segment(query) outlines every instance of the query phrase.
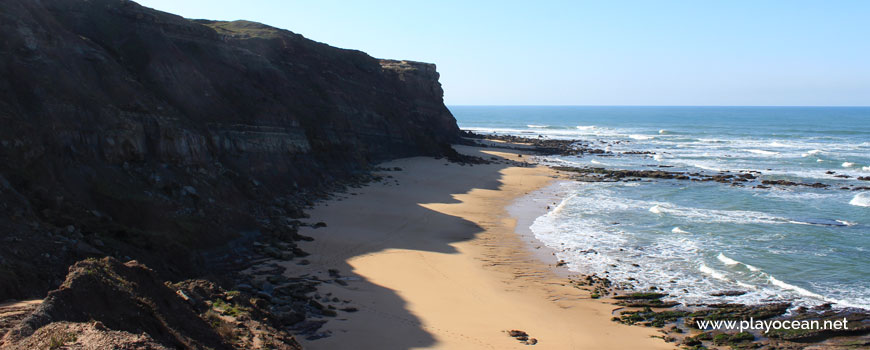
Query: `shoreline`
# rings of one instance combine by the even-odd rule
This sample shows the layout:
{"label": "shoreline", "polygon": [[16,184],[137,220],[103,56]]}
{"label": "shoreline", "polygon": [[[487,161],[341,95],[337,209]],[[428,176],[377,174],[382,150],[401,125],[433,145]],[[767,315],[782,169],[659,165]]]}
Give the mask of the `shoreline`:
{"label": "shoreline", "polygon": [[[662,334],[657,336],[668,343],[695,348],[730,346],[738,348],[771,346],[786,349],[802,349],[807,346],[822,349],[864,345],[870,347],[870,315],[867,310],[848,306],[833,307],[829,304],[807,307],[793,304],[791,299],[778,299],[760,303],[716,302],[687,303],[681,296],[664,293],[654,285],[649,290],[631,286],[633,278],[626,280],[615,280],[581,271],[573,271],[567,265],[563,274],[569,276],[570,283],[588,291],[601,302],[616,307],[613,311],[613,321],[656,329]],[[829,328],[801,330],[776,329],[770,334],[761,334],[756,331],[735,333],[734,329],[701,328],[692,326],[698,321],[753,319],[768,319],[772,322],[816,322],[848,319],[849,328],[839,331]],[[666,171],[646,171],[612,170],[551,166],[552,171],[563,172],[563,178],[567,181],[594,182],[601,181],[621,181],[623,174],[643,178],[684,179]],[[569,145],[579,140],[558,140],[535,139],[507,135],[491,137],[502,144],[493,147],[512,148],[502,143],[522,142],[536,146],[544,154],[573,155],[586,152],[596,154],[598,150],[587,148],[579,141],[579,148],[572,150]],[[778,185],[820,187],[819,185],[779,181]],[[490,141],[489,137],[468,133],[468,137],[479,138]],[[713,176],[705,181],[728,182]],[[724,296],[739,295],[731,291],[720,291]],[[554,261],[559,258],[545,256],[544,261]],[[530,236],[537,241],[532,232],[525,232]],[[554,253],[558,249],[548,249]]]}
{"label": "shoreline", "polygon": [[552,206],[557,205],[567,194],[561,187],[570,180],[560,179],[555,179],[551,183],[528,194],[515,199],[513,203],[506,208],[511,215],[517,219],[514,232],[526,243],[528,249],[543,263],[551,267],[552,271],[560,277],[566,278],[583,273],[557,267],[559,260],[556,255],[557,250],[541,242],[530,228],[531,224],[539,217],[548,213]]}
{"label": "shoreline", "polygon": [[672,349],[673,345],[654,338],[655,330],[619,324],[611,321],[613,306],[589,298],[589,293],[571,285],[559,269],[543,260],[550,252],[542,253],[529,244],[530,233],[523,235],[516,222],[534,220],[532,210],[522,210],[527,216],[518,217],[516,210],[521,200],[553,185],[556,172],[544,166],[527,166],[520,154],[530,155],[527,151],[456,146],[460,153],[482,157],[494,163],[463,166],[432,158],[409,158],[384,163],[382,167],[403,169],[388,175],[387,181],[352,190],[351,194],[320,203],[310,210],[311,221],[327,223],[325,228],[300,228],[300,234],[313,237],[313,241],[300,244],[301,248],[312,254],[304,265],[296,261],[282,262],[285,276],[335,277],[337,283],[322,283],[315,297],[338,311],[312,337],[298,339],[306,349],[325,349],[352,346],[359,349],[450,348],[522,348],[529,345],[555,349],[584,348],[611,349]]}

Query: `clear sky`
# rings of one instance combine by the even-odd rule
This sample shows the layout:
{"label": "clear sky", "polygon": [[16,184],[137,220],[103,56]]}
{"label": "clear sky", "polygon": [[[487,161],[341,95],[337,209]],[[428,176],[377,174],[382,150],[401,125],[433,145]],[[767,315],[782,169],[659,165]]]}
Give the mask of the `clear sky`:
{"label": "clear sky", "polygon": [[143,5],[187,17],[224,20],[247,19],[294,31],[312,39],[340,47],[362,50],[378,58],[406,59],[437,63],[447,104],[455,105],[870,105],[870,1],[801,0],[659,1],[487,1],[459,0],[420,1],[246,0],[138,0]]}

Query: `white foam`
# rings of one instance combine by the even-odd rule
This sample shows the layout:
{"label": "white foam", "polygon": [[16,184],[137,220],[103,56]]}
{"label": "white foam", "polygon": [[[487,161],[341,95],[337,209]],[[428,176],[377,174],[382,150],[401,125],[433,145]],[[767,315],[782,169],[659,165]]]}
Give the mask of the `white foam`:
{"label": "white foam", "polygon": [[822,151],[818,149],[814,149],[802,154],[802,157],[807,157],[821,153]]}
{"label": "white foam", "polygon": [[732,259],[726,256],[722,253],[720,253],[717,257],[718,260],[729,266],[736,265],[740,264],[740,262]]}
{"label": "white foam", "polygon": [[788,145],[778,142],[774,141],[775,142],[771,142],[769,145],[773,147],[790,147],[792,146]]}
{"label": "white foam", "polygon": [[721,253],[721,251],[717,257],[717,259],[725,264],[730,266],[737,265],[741,264],[751,271],[755,272],[760,271],[760,269],[754,266],[744,263],[738,261],[730,258]]}
{"label": "white foam", "polygon": [[863,193],[858,193],[849,203],[850,205],[866,207],[870,207],[870,192],[861,192]]}
{"label": "white foam", "polygon": [[699,269],[701,272],[706,274],[714,278],[725,281],[729,281],[725,274],[719,271],[713,269],[702,263],[699,267]]}
{"label": "white foam", "polygon": [[780,153],[778,152],[770,151],[754,149],[749,149],[748,152],[756,154],[765,155],[776,155]]}
{"label": "white foam", "polygon": [[863,168],[862,166],[862,171],[870,172],[870,166],[864,166]]}
{"label": "white foam", "polygon": [[593,159],[594,160],[590,160],[590,163],[593,164],[602,165],[603,163],[597,161]]}
{"label": "white foam", "polygon": [[800,287],[789,284],[779,280],[772,276],[769,276],[769,282],[774,285],[783,289],[789,290],[797,293],[801,295],[815,298],[824,300],[826,299],[822,296]]}
{"label": "white foam", "polygon": [[817,223],[806,222],[793,220],[789,220],[788,222],[792,224],[796,224],[814,226],[828,226],[828,225]]}
{"label": "white foam", "polygon": [[816,161],[820,163],[825,161],[822,159],[817,159]]}
{"label": "white foam", "polygon": [[719,139],[702,138],[697,139],[702,142],[709,143],[727,143],[732,141]]}
{"label": "white foam", "polygon": [[562,200],[548,215],[556,215],[562,212],[566,206],[569,201],[575,197],[577,196],[575,195],[570,195]]}
{"label": "white foam", "polygon": [[655,154],[653,157],[654,160],[658,161],[662,161],[664,159],[662,155],[660,154]]}
{"label": "white foam", "polygon": [[661,129],[657,132],[660,134],[666,134],[670,133],[668,131],[664,129]]}
{"label": "white foam", "polygon": [[527,124],[527,127],[532,128],[546,128],[550,126],[548,125],[541,125],[531,124]]}
{"label": "white foam", "polygon": [[692,164],[692,166],[702,169],[719,172],[723,171],[722,170],[722,169],[714,167],[703,165],[705,164]]}
{"label": "white foam", "polygon": [[[770,215],[762,212],[734,210],[717,210],[675,206],[670,204],[658,203],[648,209],[651,212],[657,214],[666,214],[695,222],[700,222],[707,223],[711,222],[744,224],[749,223],[778,224],[782,224],[790,222],[791,220],[781,217]],[[636,204],[634,202],[624,200],[623,204],[627,205]],[[638,201],[640,205],[644,204],[648,205],[653,203],[642,201]],[[596,203],[601,205],[604,199]]]}
{"label": "white foam", "polygon": [[852,162],[843,162],[842,165],[842,167],[848,168],[851,167],[852,167],[856,164]]}
{"label": "white foam", "polygon": [[793,190],[783,190],[781,191],[771,191],[764,194],[764,196],[768,197],[779,198],[787,200],[794,201],[815,200],[828,199],[838,195],[834,193],[827,193],[805,192]]}
{"label": "white foam", "polygon": [[[796,305],[814,305],[825,301],[779,285],[769,279],[769,274],[777,272],[775,263],[760,263],[764,270],[733,259],[742,255],[724,256],[724,250],[737,255],[741,250],[741,244],[731,245],[729,240],[705,242],[705,225],[718,222],[739,224],[756,223],[790,225],[784,229],[768,228],[756,238],[763,243],[785,239],[782,230],[800,230],[799,226],[790,227],[795,218],[775,216],[773,212],[729,210],[677,205],[653,195],[645,196],[623,195],[623,186],[640,186],[645,189],[653,185],[633,183],[587,183],[571,185],[576,195],[573,200],[560,202],[553,216],[549,213],[535,221],[530,229],[544,244],[555,249],[557,257],[570,263],[572,271],[605,275],[614,280],[625,281],[627,277],[634,277],[631,283],[641,289],[654,285],[662,287],[661,281],[672,281],[665,284],[665,290],[677,293],[688,302],[708,301],[710,292],[740,288],[751,292],[728,301],[754,303],[779,298],[795,298]],[[748,148],[780,151],[760,143],[752,146],[731,144],[715,146],[697,144],[678,150],[663,148],[641,148],[664,154],[668,163],[691,165],[695,163],[731,169],[756,169],[754,164],[744,162],[740,157],[726,158]],[[779,153],[797,166],[801,160],[810,162],[816,157],[801,159],[801,154],[815,148],[826,150],[821,155],[836,154],[841,159],[818,169],[801,170],[802,176],[831,178],[823,173],[847,159],[862,165],[870,165],[862,156],[845,156],[840,148],[825,144],[803,146]],[[808,274],[805,279],[781,272],[783,278],[794,281],[818,294],[865,305],[870,305],[864,298],[856,298],[853,291],[840,291],[828,284],[815,282]],[[758,196],[782,195],[790,200],[814,200],[825,198],[846,205],[848,193],[819,193],[794,190],[790,191],[767,191]],[[621,159],[617,158],[594,158],[579,159],[567,156],[580,166],[603,161],[615,165],[627,161],[647,165],[652,158],[636,157]],[[667,226],[658,226],[659,234],[647,234],[651,226],[635,227],[631,218],[653,221]],[[654,130],[635,130],[618,130],[623,138],[630,134],[654,134]],[[615,152],[625,151],[645,142],[612,145]],[[763,172],[773,174],[796,172],[794,168],[770,166],[775,170]],[[857,166],[840,172],[854,176],[860,173],[861,166]],[[655,145],[669,138],[657,136],[651,143]],[[685,234],[681,227],[692,228],[692,233]],[[724,259],[712,260],[720,251]],[[701,158],[702,152],[709,152],[708,158]],[[870,207],[870,193],[864,197]],[[714,266],[698,265],[702,262],[710,262]],[[576,135],[584,132],[571,129]],[[863,220],[847,218],[864,224]],[[690,291],[681,294],[684,287]],[[838,221],[846,226],[850,222]]]}
{"label": "white foam", "polygon": [[637,140],[648,140],[653,139],[653,136],[645,135],[633,134],[628,136],[631,138]]}
{"label": "white foam", "polygon": [[593,125],[587,126],[579,125],[581,126],[576,126],[576,129],[583,130],[592,130],[596,128],[596,126],[591,126]]}
{"label": "white foam", "polygon": [[742,287],[749,289],[756,290],[757,288],[756,286],[738,281],[736,281],[736,284]]}

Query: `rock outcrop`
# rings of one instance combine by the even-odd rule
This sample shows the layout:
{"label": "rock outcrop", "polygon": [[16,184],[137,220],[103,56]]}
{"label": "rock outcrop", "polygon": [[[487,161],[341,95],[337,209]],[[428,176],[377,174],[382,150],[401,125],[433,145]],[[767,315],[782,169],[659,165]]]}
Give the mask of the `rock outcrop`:
{"label": "rock outcrop", "polygon": [[67,265],[88,256],[107,256],[139,260],[173,279],[185,278],[226,262],[254,237],[300,214],[299,209],[330,184],[359,174],[376,162],[397,157],[452,154],[450,143],[458,139],[459,129],[445,105],[434,64],[375,59],[362,52],[332,47],[284,30],[246,21],[225,22],[192,20],[146,8],[127,0],[11,0],[0,3],[0,197],[0,299],[38,297],[61,283]]}
{"label": "rock outcrop", "polygon": [[[162,282],[153,271],[135,261],[123,263],[113,258],[83,260],[70,267],[66,280],[59,289],[50,292],[43,302],[27,317],[0,339],[0,347],[5,349],[54,348],[63,347],[93,349],[111,348],[134,349],[152,348],[157,349],[244,349],[268,342],[269,348],[291,350],[301,348],[291,336],[247,316],[247,323],[235,322],[231,323],[212,309],[215,304],[228,305],[217,294],[227,299],[248,300],[239,294],[233,297],[206,281],[187,281],[184,286],[204,285],[214,292],[208,295],[214,301],[193,300],[188,295],[193,291],[180,289],[174,290]],[[236,307],[236,313],[250,313],[256,309]],[[259,320],[265,319],[263,315],[257,315]]]}

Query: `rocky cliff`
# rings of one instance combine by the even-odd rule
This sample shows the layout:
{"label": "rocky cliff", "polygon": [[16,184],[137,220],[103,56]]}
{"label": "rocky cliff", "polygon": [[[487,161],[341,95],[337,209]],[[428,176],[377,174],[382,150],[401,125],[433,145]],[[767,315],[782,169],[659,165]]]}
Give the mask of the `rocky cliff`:
{"label": "rocky cliff", "polygon": [[170,279],[206,274],[244,252],[245,242],[260,235],[286,235],[289,220],[303,215],[299,210],[331,184],[361,175],[376,161],[418,155],[449,155],[460,131],[445,105],[434,64],[375,59],[362,52],[331,47],[285,30],[247,21],[223,22],[187,19],[121,0],[2,0],[0,4],[0,241],[0,299],[44,296],[45,292],[60,285],[68,265],[87,256],[113,256],[123,260],[138,259]]}

